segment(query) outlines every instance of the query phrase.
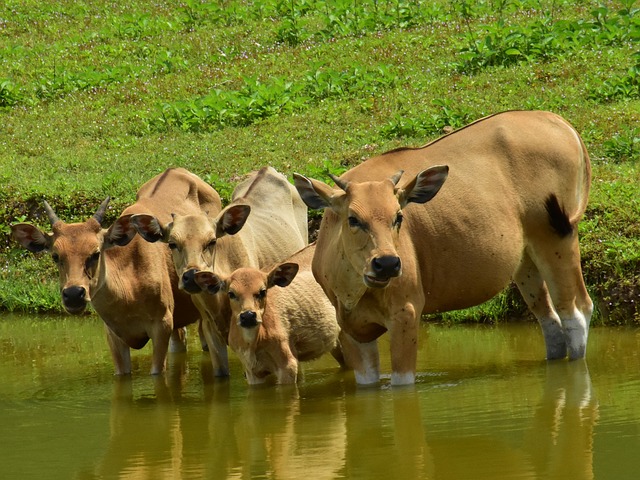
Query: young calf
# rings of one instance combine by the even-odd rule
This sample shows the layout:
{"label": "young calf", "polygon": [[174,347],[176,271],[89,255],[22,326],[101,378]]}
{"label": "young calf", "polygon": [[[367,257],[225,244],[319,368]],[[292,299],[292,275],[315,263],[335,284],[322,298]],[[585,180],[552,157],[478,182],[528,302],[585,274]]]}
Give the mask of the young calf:
{"label": "young calf", "polygon": [[196,273],[195,280],[203,290],[213,294],[223,291],[229,296],[232,314],[229,335],[229,345],[239,357],[245,369],[248,384],[263,383],[268,375],[274,373],[279,384],[289,384],[297,382],[298,362],[316,359],[328,351],[343,365],[343,361],[338,339],[340,330],[336,320],[335,310],[314,278],[310,268],[315,248],[315,243],[291,256],[286,262],[277,264],[268,273],[254,268],[239,268],[226,278],[221,278],[214,273],[203,271]]}

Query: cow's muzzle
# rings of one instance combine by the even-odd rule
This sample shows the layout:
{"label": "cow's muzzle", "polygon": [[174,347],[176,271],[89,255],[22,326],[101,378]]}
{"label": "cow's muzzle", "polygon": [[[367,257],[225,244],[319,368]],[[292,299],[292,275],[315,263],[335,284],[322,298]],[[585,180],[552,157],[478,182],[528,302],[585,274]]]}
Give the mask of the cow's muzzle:
{"label": "cow's muzzle", "polygon": [[63,305],[66,311],[71,314],[80,314],[85,310],[87,302],[86,293],[86,289],[81,286],[72,286],[62,289],[62,299]]}
{"label": "cow's muzzle", "polygon": [[239,314],[239,323],[241,327],[246,328],[254,328],[259,324],[258,318],[256,312],[248,310],[250,311],[245,311]]}
{"label": "cow's muzzle", "polygon": [[202,290],[195,280],[195,274],[199,271],[193,268],[184,272],[181,279],[182,283],[182,288],[187,292],[191,294],[196,294],[202,292]]}
{"label": "cow's muzzle", "polygon": [[367,287],[374,288],[382,288],[386,287],[391,279],[400,276],[402,272],[401,264],[401,260],[398,256],[386,255],[373,258],[370,264],[370,271],[364,274],[364,282]]}

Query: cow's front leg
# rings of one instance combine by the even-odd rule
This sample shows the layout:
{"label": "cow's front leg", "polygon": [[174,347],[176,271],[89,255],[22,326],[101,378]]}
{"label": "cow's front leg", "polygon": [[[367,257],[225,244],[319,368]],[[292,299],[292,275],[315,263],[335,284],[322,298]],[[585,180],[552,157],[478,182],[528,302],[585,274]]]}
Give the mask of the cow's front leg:
{"label": "cow's front leg", "polygon": [[366,343],[362,343],[357,341],[343,330],[342,330],[339,337],[346,365],[354,370],[355,378],[357,383],[363,385],[372,384],[379,381],[379,356],[377,340]]}
{"label": "cow's front leg", "polygon": [[187,331],[186,327],[182,327],[174,329],[171,335],[169,345],[169,352],[174,353],[183,353],[187,351]]}
{"label": "cow's front leg", "polygon": [[387,325],[387,329],[390,335],[390,350],[392,370],[391,379],[391,385],[410,385],[415,383],[418,345],[418,320],[415,309],[412,304],[407,303],[401,310],[394,315]]}
{"label": "cow's front leg", "polygon": [[115,375],[127,375],[131,374],[131,368],[130,347],[122,340],[105,324],[105,330],[109,347],[114,365],[114,371]]}
{"label": "cow's front leg", "polygon": [[150,374],[153,375],[158,375],[164,373],[166,366],[166,359],[168,351],[170,338],[173,330],[172,327],[172,321],[173,317],[171,312],[167,312],[163,319],[152,327],[150,334],[153,346],[152,363]]}
{"label": "cow's front leg", "polygon": [[226,341],[224,340],[213,319],[207,314],[206,320],[203,317],[202,328],[207,345],[215,376],[218,377],[224,377],[229,376],[229,369],[227,345]]}

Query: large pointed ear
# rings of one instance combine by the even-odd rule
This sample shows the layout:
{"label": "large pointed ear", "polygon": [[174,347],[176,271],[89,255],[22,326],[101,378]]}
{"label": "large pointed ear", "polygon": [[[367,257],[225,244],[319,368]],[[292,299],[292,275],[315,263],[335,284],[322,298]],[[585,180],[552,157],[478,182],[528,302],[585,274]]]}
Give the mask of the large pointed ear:
{"label": "large pointed ear", "polygon": [[226,288],[226,283],[220,277],[215,274],[211,272],[203,271],[199,271],[195,273],[194,280],[199,287],[204,291],[210,294],[215,294],[222,290]]}
{"label": "large pointed ear", "polygon": [[10,226],[13,238],[21,245],[28,250],[35,253],[50,249],[53,242],[53,238],[52,234],[46,233],[40,230],[36,227],[30,224],[21,223]]}
{"label": "large pointed ear", "polygon": [[403,209],[410,202],[423,204],[430,200],[437,194],[447,177],[449,168],[445,165],[434,166],[422,171],[402,189],[397,193],[399,202]]}
{"label": "large pointed ear", "polygon": [[219,238],[225,235],[233,235],[240,231],[244,225],[250,213],[251,209],[250,205],[239,204],[237,205],[231,205],[225,208],[218,216],[215,221],[216,229],[216,236]]}
{"label": "large pointed ear", "polygon": [[332,188],[328,185],[320,181],[314,179],[310,179],[299,174],[295,173],[293,175],[295,188],[297,189],[302,199],[309,208],[314,209],[323,209],[332,206],[332,200],[338,196],[344,195],[344,191],[338,191]]}
{"label": "large pointed ear", "polygon": [[168,226],[163,226],[157,218],[151,215],[145,214],[136,214],[131,217],[131,222],[133,226],[143,239],[151,243],[154,243],[158,241],[166,241],[169,229]]}
{"label": "large pointed ear", "polygon": [[270,288],[274,286],[285,287],[289,285],[297,275],[299,268],[298,264],[294,263],[283,263],[276,266],[269,272],[267,282],[267,288]]}
{"label": "large pointed ear", "polygon": [[137,232],[132,223],[131,220],[132,215],[125,215],[118,218],[105,233],[103,245],[102,249],[104,250],[116,246],[126,246],[135,236]]}

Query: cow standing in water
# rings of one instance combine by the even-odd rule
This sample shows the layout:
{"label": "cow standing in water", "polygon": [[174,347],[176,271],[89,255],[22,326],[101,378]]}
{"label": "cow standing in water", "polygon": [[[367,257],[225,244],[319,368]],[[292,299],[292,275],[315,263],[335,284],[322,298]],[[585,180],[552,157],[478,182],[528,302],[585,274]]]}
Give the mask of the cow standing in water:
{"label": "cow standing in water", "polygon": [[228,297],[222,293],[211,295],[203,291],[194,280],[198,271],[212,271],[226,276],[239,267],[263,268],[283,260],[308,244],[307,208],[297,191],[284,176],[271,167],[264,167],[251,175],[234,189],[231,203],[212,219],[203,214],[174,215],[170,223],[149,215],[134,215],[132,222],[141,236],[149,242],[163,242],[169,245],[173,254],[174,265],[179,277],[179,288],[191,294],[203,317],[203,331],[206,337],[215,374],[221,377],[229,374],[227,348],[231,312]]}
{"label": "cow standing in water", "polygon": [[33,252],[48,251],[59,268],[62,304],[69,313],[80,314],[89,302],[105,323],[108,342],[117,374],[131,374],[130,348],[140,349],[151,339],[153,343],[152,375],[164,372],[170,338],[178,342],[171,349],[184,349],[184,326],[199,320],[199,314],[189,295],[178,289],[178,279],[173,266],[169,248],[163,244],[153,245],[138,237],[131,221],[132,214],[150,213],[166,221],[171,218],[171,213],[191,213],[203,211],[215,216],[221,210],[221,201],[217,192],[198,177],[184,169],[178,168],[168,170],[145,183],[138,191],[136,202],[125,209],[109,229],[104,229],[101,225],[109,198],[103,202],[94,216],[85,222],[68,224],[60,220],[48,204],[44,203],[54,233],[46,233],[29,224],[12,225],[13,235],[21,245]]}
{"label": "cow standing in water", "polygon": [[390,336],[392,384],[415,383],[418,329],[420,315],[470,307],[491,299],[513,279],[543,330],[547,359],[579,359],[585,356],[589,324],[593,308],[581,272],[577,225],[587,206],[591,175],[589,156],[575,128],[554,113],[535,111],[512,111],[486,117],[420,148],[400,148],[365,161],[334,180],[339,189],[296,174],[295,184],[309,208],[325,209],[313,262],[313,273],[336,308],[338,321],[342,328],[341,342],[347,364],[355,369],[357,383],[366,384],[379,381],[378,337],[388,330]]}

